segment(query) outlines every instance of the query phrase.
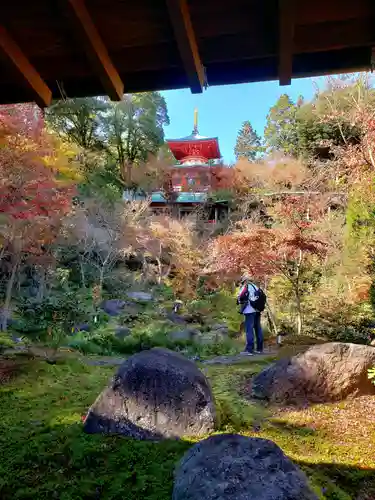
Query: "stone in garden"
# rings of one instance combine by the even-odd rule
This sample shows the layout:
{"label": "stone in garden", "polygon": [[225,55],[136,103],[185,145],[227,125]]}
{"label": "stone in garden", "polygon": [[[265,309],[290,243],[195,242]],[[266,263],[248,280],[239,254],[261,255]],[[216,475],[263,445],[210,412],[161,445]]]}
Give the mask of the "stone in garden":
{"label": "stone in garden", "polygon": [[77,333],[81,331],[88,332],[90,329],[90,325],[86,323],[81,323],[83,324],[76,325],[73,330],[73,333]]}
{"label": "stone in garden", "polygon": [[228,337],[227,333],[221,330],[214,330],[209,332],[201,333],[196,339],[196,341],[201,344],[205,344],[210,345],[218,343],[225,341]]}
{"label": "stone in garden", "polygon": [[22,343],[23,341],[22,337],[16,336],[17,335],[12,335],[11,338],[14,343]]}
{"label": "stone in garden", "polygon": [[127,295],[130,299],[143,302],[149,302],[153,300],[153,295],[149,293],[143,292],[131,291],[126,293],[128,294]]}
{"label": "stone in garden", "polygon": [[121,312],[122,317],[124,317],[124,320],[131,321],[137,318],[142,310],[142,306],[141,305],[134,302],[128,301],[130,302],[125,302]]}
{"label": "stone in garden", "polygon": [[375,347],[348,343],[327,343],[313,346],[303,353],[288,359],[279,360],[258,374],[252,381],[252,396],[258,398],[281,403],[322,402],[337,401],[364,394],[375,394],[375,386],[368,380],[368,369],[375,365]]}
{"label": "stone in garden", "polygon": [[131,331],[129,328],[125,327],[117,327],[115,330],[115,337],[116,337],[121,340],[131,335]]}
{"label": "stone in garden", "polygon": [[105,300],[101,305],[102,310],[110,316],[119,316],[121,313],[126,303],[125,301],[117,299],[108,299],[110,300]]}
{"label": "stone in garden", "polygon": [[213,324],[211,328],[212,331],[220,331],[224,333],[228,334],[229,330],[227,325],[225,324]]}
{"label": "stone in garden", "polygon": [[183,356],[167,349],[156,348],[130,356],[121,366],[108,387],[102,392],[88,412],[84,426],[85,431],[89,433],[99,433],[120,434],[139,439],[151,439],[176,438],[192,435],[197,436],[204,435],[214,430],[215,420],[215,410],[212,392],[205,376],[194,363]]}
{"label": "stone in garden", "polygon": [[173,313],[166,313],[165,317],[170,321],[176,324],[184,325],[187,324],[186,320],[182,317],[176,313],[172,312]]}
{"label": "stone in garden", "polygon": [[186,328],[188,329],[177,330],[169,333],[169,338],[173,341],[192,341],[200,334],[199,330]]}
{"label": "stone in garden", "polygon": [[172,500],[317,500],[317,496],[311,490],[306,476],[283,452],[276,444],[268,440],[257,438],[251,438],[234,434],[223,434],[210,437],[194,445],[183,457],[175,472],[174,486]]}

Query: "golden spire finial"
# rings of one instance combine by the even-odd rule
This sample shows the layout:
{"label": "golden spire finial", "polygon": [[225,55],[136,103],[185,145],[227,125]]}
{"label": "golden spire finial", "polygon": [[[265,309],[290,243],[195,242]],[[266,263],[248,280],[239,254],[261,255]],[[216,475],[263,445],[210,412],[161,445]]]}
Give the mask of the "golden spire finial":
{"label": "golden spire finial", "polygon": [[196,135],[198,134],[198,110],[196,107],[194,110],[194,123],[193,134]]}

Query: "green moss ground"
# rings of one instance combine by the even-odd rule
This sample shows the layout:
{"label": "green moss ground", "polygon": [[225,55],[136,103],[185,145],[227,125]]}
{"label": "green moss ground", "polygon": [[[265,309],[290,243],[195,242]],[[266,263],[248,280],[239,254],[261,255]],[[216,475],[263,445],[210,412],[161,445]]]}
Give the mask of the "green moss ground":
{"label": "green moss ground", "polygon": [[[22,372],[0,387],[0,447],[2,451],[2,460],[0,464],[0,498],[5,499],[122,499],[169,500],[171,496],[173,468],[191,442],[140,442],[122,438],[85,435],[82,430],[82,416],[115,371],[113,367],[87,366],[73,359],[61,364],[51,365],[41,361],[27,362]],[[272,439],[307,472],[321,498],[371,500],[371,489],[375,487],[375,426],[370,416],[362,418],[361,400],[353,410],[353,404],[321,405],[308,410],[294,411],[277,411],[247,402],[243,395],[246,391],[246,379],[262,368],[262,363],[248,362],[236,366],[212,366],[204,368],[211,381],[217,402],[221,431],[235,431]],[[355,413],[360,421],[357,426],[355,421],[340,433],[335,427],[352,418]],[[367,417],[371,420],[366,428]]]}

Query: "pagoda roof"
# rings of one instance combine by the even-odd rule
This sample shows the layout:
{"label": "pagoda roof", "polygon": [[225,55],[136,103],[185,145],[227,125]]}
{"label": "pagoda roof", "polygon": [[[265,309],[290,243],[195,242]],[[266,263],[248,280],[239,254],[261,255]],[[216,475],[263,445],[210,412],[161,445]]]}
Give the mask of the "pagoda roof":
{"label": "pagoda roof", "polygon": [[192,159],[196,158],[198,163],[204,162],[204,160],[219,159],[221,156],[217,137],[213,138],[202,136],[197,133],[194,133],[188,136],[178,139],[167,139],[167,142],[175,158],[179,161],[189,157]]}
{"label": "pagoda roof", "polygon": [[211,137],[203,136],[197,133],[193,133],[189,135],[181,138],[171,139],[167,139],[167,143],[174,142],[184,142],[184,141],[188,142],[207,141],[207,140],[212,141],[218,141],[218,137]]}

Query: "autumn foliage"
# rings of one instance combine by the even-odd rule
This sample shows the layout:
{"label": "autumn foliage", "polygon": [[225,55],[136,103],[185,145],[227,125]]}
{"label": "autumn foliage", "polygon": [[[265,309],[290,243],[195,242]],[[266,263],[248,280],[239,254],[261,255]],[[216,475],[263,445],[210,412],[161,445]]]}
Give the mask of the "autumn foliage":
{"label": "autumn foliage", "polygon": [[315,234],[317,220],[311,217],[318,217],[319,213],[318,207],[308,203],[305,199],[289,198],[288,203],[277,206],[274,211],[283,223],[270,228],[244,221],[239,225],[236,231],[219,237],[211,243],[211,269],[217,272],[226,272],[237,276],[245,272],[260,280],[265,281],[276,273],[290,274],[293,266],[300,258],[301,253],[305,256],[315,256],[321,259],[325,256],[328,250],[328,244]]}
{"label": "autumn foliage", "polygon": [[[24,233],[24,237],[29,240],[25,245],[35,248],[42,243],[50,243],[56,235],[61,218],[72,209],[72,198],[75,194],[75,188],[69,181],[58,178],[58,164],[56,169],[55,150],[51,148],[51,143],[43,128],[43,119],[39,110],[30,105],[23,105],[18,108],[0,110],[0,212],[2,216],[2,223],[9,228],[15,229],[15,225],[24,230],[26,226],[30,226],[28,234]],[[12,243],[5,238],[3,247]],[[52,163],[54,168],[49,168]]]}
{"label": "autumn foliage", "polygon": [[51,259],[50,247],[58,236],[64,216],[71,210],[75,188],[71,181],[59,175],[55,144],[44,130],[43,118],[39,109],[32,105],[24,105],[0,108],[0,261],[6,284],[6,294],[3,310],[2,327],[6,326],[6,318],[16,277],[21,264]]}

